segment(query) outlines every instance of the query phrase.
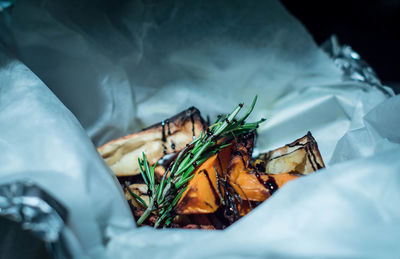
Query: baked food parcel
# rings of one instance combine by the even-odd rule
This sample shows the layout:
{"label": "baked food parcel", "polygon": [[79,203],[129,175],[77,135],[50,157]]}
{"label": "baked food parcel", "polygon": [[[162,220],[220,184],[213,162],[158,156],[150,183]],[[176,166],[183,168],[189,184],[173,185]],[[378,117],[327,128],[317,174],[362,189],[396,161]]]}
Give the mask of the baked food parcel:
{"label": "baked food parcel", "polygon": [[224,229],[248,213],[266,200],[287,182],[324,168],[324,163],[319,151],[317,143],[310,132],[289,144],[262,154],[253,159],[252,155],[257,136],[255,131],[263,120],[251,123],[244,122],[255,106],[256,97],[248,112],[240,119],[236,118],[243,105],[241,104],[230,114],[219,117],[213,125],[207,125],[196,108],[192,107],[174,116],[141,131],[109,142],[97,149],[116,175],[120,182],[138,225],[148,225],[156,227],[171,227],[213,229]]}

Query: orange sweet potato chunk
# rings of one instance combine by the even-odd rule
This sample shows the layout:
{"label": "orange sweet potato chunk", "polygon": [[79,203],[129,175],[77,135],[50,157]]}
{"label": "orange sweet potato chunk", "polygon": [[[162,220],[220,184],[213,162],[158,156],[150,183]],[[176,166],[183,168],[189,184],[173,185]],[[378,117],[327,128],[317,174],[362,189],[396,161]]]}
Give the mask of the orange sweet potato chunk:
{"label": "orange sweet potato chunk", "polygon": [[243,156],[243,160],[240,155],[237,155],[232,158],[228,173],[229,175],[229,180],[231,184],[242,198],[243,200],[258,201],[260,202],[266,200],[270,195],[269,191],[263,186],[257,178],[254,171],[252,171],[246,167],[243,161],[245,161],[249,158]]}
{"label": "orange sweet potato chunk", "polygon": [[216,211],[221,204],[221,200],[219,194],[217,182],[217,174],[214,168],[216,168],[219,174],[224,175],[226,172],[233,148],[229,146],[219,151],[219,153],[214,155],[205,161],[205,162],[195,169],[193,179],[190,181],[186,190],[183,194],[176,207],[176,212],[179,214],[191,214],[212,213]]}
{"label": "orange sweet potato chunk", "polygon": [[234,150],[233,155],[229,164],[227,175],[230,183],[235,189],[242,198],[243,200],[258,201],[263,201],[267,199],[270,195],[269,191],[266,189],[256,176],[256,172],[255,171],[250,164],[254,139],[254,134],[249,134],[241,138],[234,146]]}

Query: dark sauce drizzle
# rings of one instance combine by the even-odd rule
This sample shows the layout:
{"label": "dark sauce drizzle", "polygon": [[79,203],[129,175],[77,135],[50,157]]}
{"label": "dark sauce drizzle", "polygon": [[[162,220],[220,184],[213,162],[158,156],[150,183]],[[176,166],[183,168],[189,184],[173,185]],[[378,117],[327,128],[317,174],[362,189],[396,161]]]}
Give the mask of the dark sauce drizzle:
{"label": "dark sauce drizzle", "polygon": [[[315,172],[316,168],[315,167],[312,159],[310,153],[312,153],[310,149],[309,145],[305,145],[304,147],[307,154],[307,159],[309,160],[312,167]],[[315,160],[315,155],[314,157],[314,162]]]}
{"label": "dark sauce drizzle", "polygon": [[267,161],[270,161],[286,156],[291,154],[297,151],[302,149],[303,147],[304,149],[304,145],[300,145],[303,146],[299,148],[291,151],[285,154],[280,155],[270,158],[271,157],[266,158],[269,160]]}
{"label": "dark sauce drizzle", "polygon": [[190,116],[192,127],[192,133],[193,139],[197,138],[195,136],[195,127],[193,115],[192,113]]}
{"label": "dark sauce drizzle", "polygon": [[[165,144],[166,140],[165,127],[166,123],[167,122],[163,120],[161,123],[162,129],[162,139],[163,145],[162,143],[163,147],[163,154],[166,155],[167,153],[167,148]],[[167,121],[168,123],[168,120]]]}
{"label": "dark sauce drizzle", "polygon": [[279,187],[278,186],[274,178],[269,176],[267,181],[265,181],[261,178],[259,173],[257,172],[249,172],[251,173],[255,173],[255,175],[260,183],[269,191],[270,195],[271,195],[276,191],[277,191]]}
{"label": "dark sauce drizzle", "polygon": [[276,183],[275,179],[273,177],[269,177],[267,181],[262,183],[265,185],[268,190],[269,190],[271,195],[278,190],[279,187],[278,186]]}
{"label": "dark sauce drizzle", "polygon": [[162,130],[162,141],[165,142],[166,142],[165,126],[165,121],[164,120],[161,122]]}
{"label": "dark sauce drizzle", "polygon": [[170,122],[167,118],[166,122],[167,126],[167,134],[170,135],[171,135],[170,124]]}
{"label": "dark sauce drizzle", "polygon": [[[310,148],[310,152],[313,158],[313,160],[317,167],[317,169],[322,169],[323,168],[317,161],[317,159],[314,153],[312,151],[311,153],[311,148],[312,148],[310,145],[309,150]],[[314,145],[314,144],[315,143],[311,144]]]}
{"label": "dark sauce drizzle", "polygon": [[265,173],[266,169],[265,167],[265,163],[263,162],[259,162],[261,163],[256,164],[256,167],[257,171]]}
{"label": "dark sauce drizzle", "polygon": [[274,194],[279,188],[274,178],[270,176],[268,176],[268,180],[266,181],[265,181],[261,178],[260,173],[256,171],[251,171],[253,172],[249,172],[249,174],[255,174],[255,177],[256,175],[258,181],[268,190],[270,195]]}

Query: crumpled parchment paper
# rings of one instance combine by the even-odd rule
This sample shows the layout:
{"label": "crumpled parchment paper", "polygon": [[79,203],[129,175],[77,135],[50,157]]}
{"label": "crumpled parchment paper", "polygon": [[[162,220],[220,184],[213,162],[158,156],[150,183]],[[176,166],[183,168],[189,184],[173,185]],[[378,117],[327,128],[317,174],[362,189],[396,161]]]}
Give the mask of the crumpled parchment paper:
{"label": "crumpled parchment paper", "polygon": [[[55,1],[16,1],[14,7],[3,14],[0,39],[5,48],[1,51],[0,86],[0,143],[3,153],[0,169],[0,182],[28,177],[41,184],[66,205],[74,216],[69,223],[81,254],[91,257],[126,258],[188,258],[343,257],[371,258],[393,257],[400,252],[397,243],[400,233],[400,168],[399,97],[391,97],[365,83],[342,80],[341,72],[315,44],[305,29],[276,2],[248,2],[176,1],[168,2],[146,1]],[[263,152],[292,141],[310,130],[316,139],[328,169],[289,183],[282,188],[270,199],[227,230],[217,231],[136,229],[118,186],[86,135],[84,129],[96,146],[161,120],[193,105],[214,119],[217,114],[227,112],[240,102],[249,103],[256,93],[260,98],[251,119],[268,118],[259,130],[257,152]],[[5,58],[4,52],[10,52],[13,58]]]}
{"label": "crumpled parchment paper", "polygon": [[104,245],[110,238],[126,229],[135,227],[129,208],[111,170],[107,167],[75,117],[26,66],[0,52],[0,148],[2,152],[0,159],[0,184],[8,183],[17,180],[28,180],[36,183],[44,188],[67,208],[69,215],[68,229],[69,245],[75,258],[102,258],[105,252]]}

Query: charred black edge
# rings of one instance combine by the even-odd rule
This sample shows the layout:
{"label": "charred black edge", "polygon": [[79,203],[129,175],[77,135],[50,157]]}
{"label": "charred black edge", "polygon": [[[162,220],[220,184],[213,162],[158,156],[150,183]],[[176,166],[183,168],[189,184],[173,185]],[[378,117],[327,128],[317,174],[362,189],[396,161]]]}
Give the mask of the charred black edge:
{"label": "charred black edge", "polygon": [[198,109],[192,106],[185,110],[167,119],[154,124],[142,129],[142,131],[145,131],[153,128],[162,127],[163,122],[169,121],[170,122],[177,123],[177,121],[180,125],[190,120],[193,120],[190,118],[193,118],[195,122],[197,118],[199,119],[202,125],[204,131],[207,127],[207,125],[204,119],[202,118],[201,113]]}

